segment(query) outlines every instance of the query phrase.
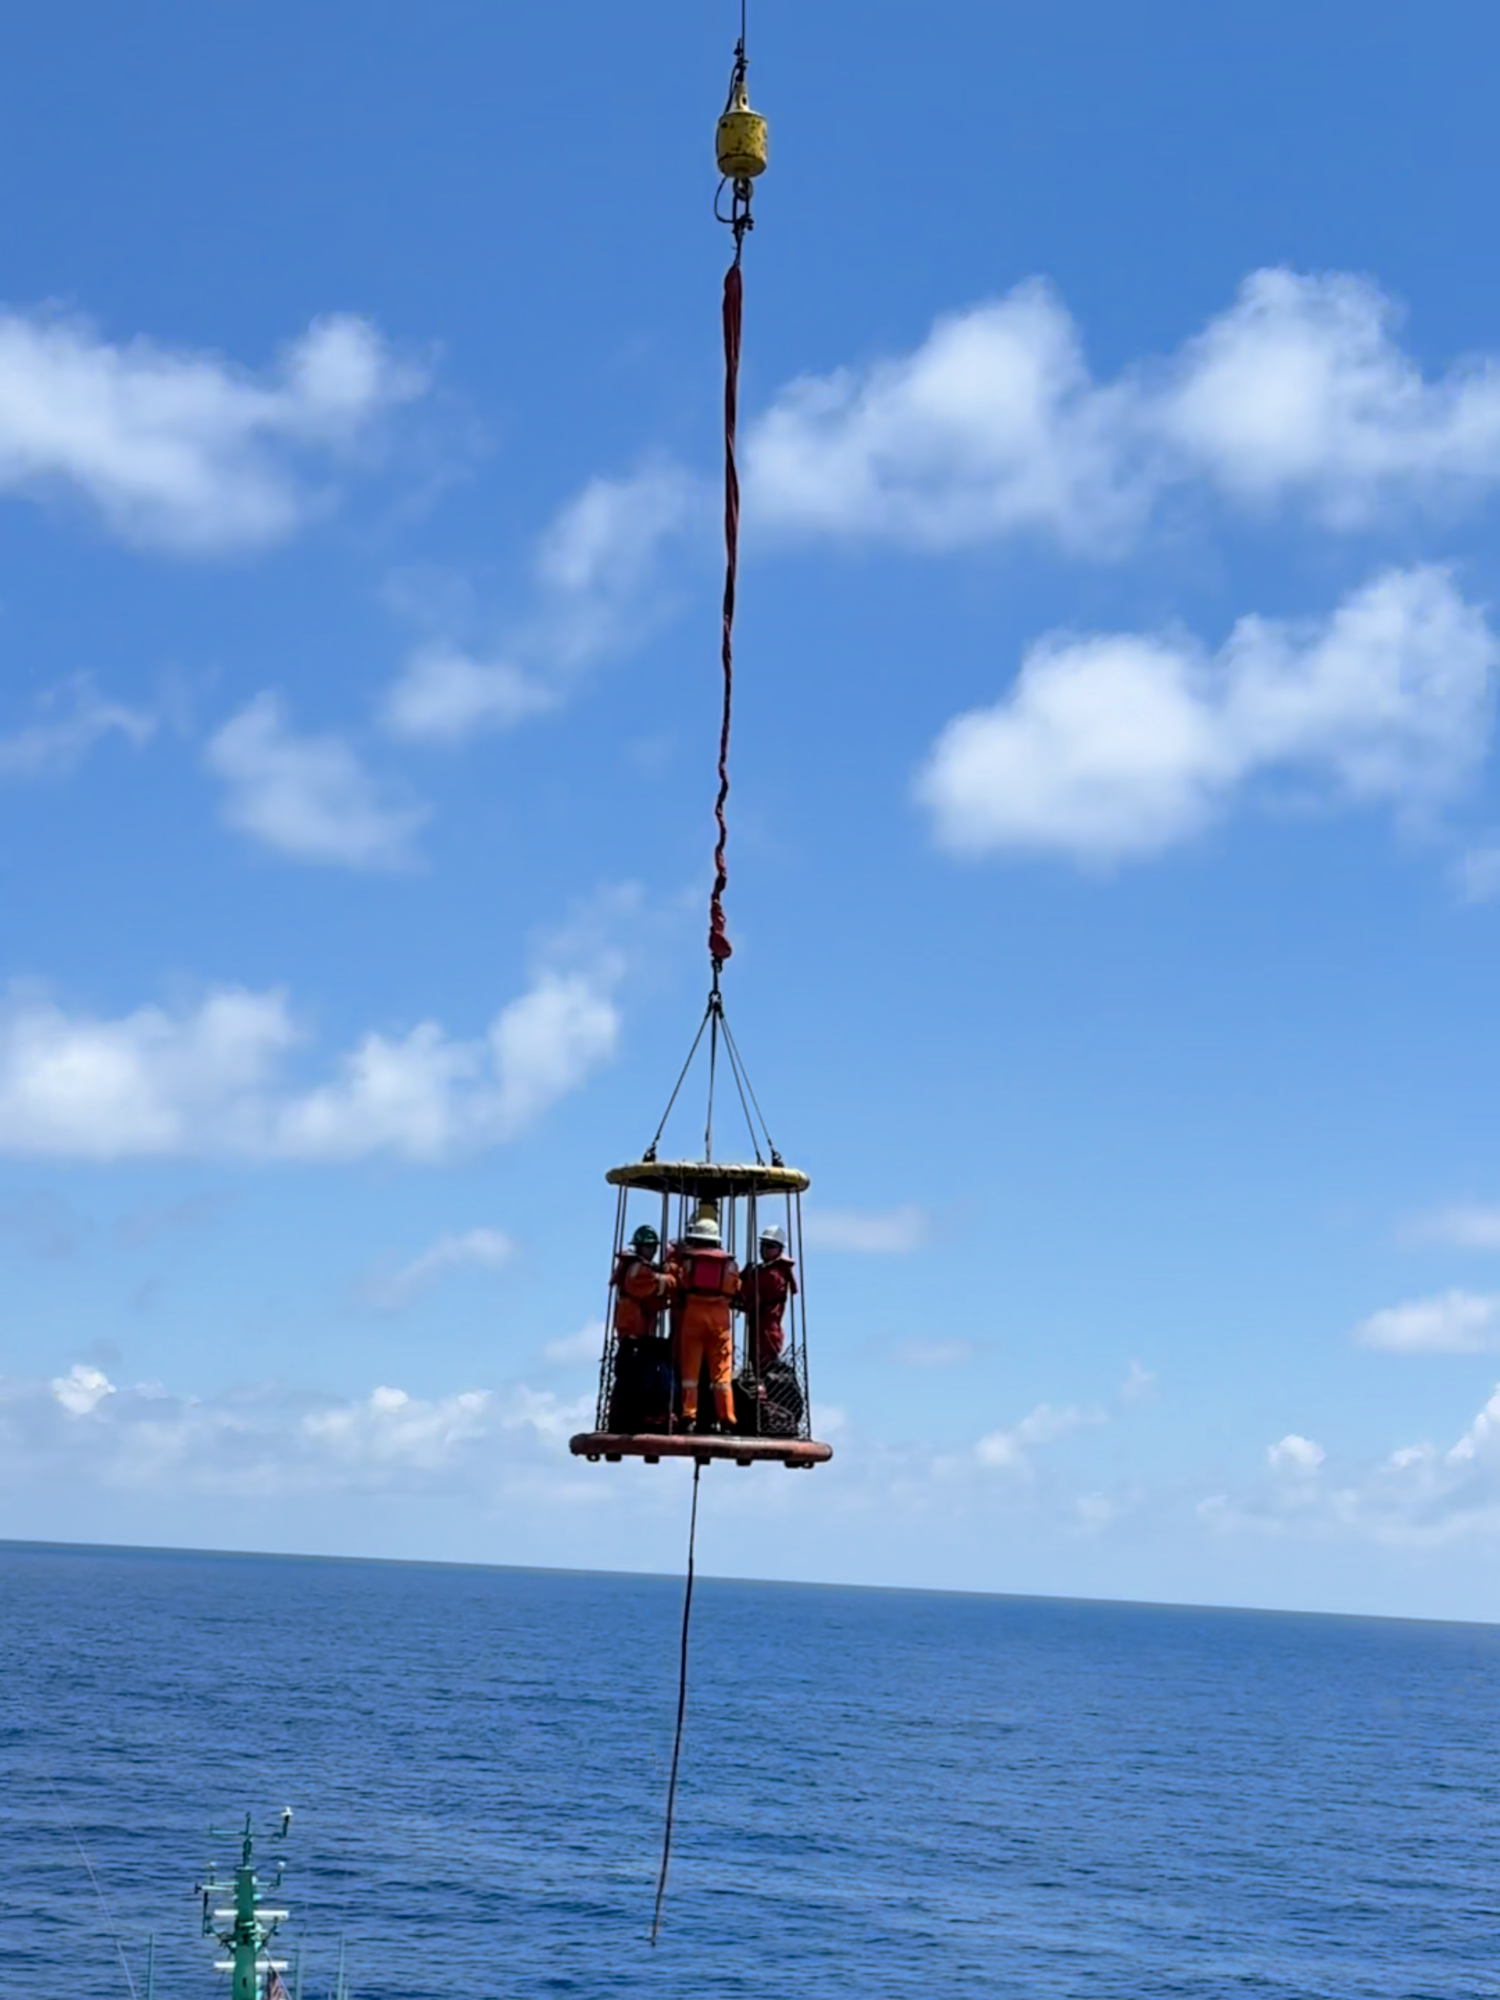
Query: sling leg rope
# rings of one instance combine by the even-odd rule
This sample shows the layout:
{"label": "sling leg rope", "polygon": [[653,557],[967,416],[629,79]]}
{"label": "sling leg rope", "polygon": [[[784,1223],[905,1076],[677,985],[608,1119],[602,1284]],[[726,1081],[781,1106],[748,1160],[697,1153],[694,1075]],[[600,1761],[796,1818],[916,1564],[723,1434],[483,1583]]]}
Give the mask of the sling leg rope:
{"label": "sling leg rope", "polygon": [[696,1519],[702,1460],[695,1460],[694,1466],[686,1581],[681,1630],[678,1697],[665,1817],[663,1846],[650,1939],[653,1948],[657,1942],[669,1865],[687,1691],[689,1631],[694,1582]]}

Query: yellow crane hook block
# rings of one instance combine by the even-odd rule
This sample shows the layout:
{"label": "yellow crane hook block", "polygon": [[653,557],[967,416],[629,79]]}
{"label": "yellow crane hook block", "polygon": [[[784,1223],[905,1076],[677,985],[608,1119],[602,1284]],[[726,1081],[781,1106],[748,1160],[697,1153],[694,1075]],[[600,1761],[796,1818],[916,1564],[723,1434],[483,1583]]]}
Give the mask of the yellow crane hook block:
{"label": "yellow crane hook block", "polygon": [[719,172],[728,180],[751,180],[764,172],[768,163],[768,128],[766,119],[750,108],[743,78],[736,78],[730,104],[719,118],[716,131],[716,154]]}

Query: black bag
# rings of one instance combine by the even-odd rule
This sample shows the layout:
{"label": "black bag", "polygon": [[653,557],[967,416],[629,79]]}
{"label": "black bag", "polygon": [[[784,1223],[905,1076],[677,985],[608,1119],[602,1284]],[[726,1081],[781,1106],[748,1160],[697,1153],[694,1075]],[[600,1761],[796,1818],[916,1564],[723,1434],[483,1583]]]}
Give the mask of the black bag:
{"label": "black bag", "polygon": [[660,1336],[621,1337],[617,1344],[614,1379],[609,1412],[609,1429],[620,1434],[666,1433],[671,1427],[675,1387],[671,1340]]}
{"label": "black bag", "polygon": [[758,1384],[754,1376],[748,1372],[737,1379],[734,1388],[737,1428],[742,1435],[776,1438],[798,1437],[801,1433],[804,1405],[801,1390],[795,1372],[786,1362],[771,1362],[761,1373]]}

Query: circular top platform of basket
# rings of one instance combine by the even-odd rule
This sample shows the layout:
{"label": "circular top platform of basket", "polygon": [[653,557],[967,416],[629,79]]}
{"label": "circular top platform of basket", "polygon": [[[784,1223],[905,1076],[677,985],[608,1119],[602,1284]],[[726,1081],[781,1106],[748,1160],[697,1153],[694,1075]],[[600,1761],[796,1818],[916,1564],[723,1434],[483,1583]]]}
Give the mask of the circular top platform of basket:
{"label": "circular top platform of basket", "polygon": [[783,1439],[728,1435],[702,1435],[693,1433],[647,1434],[596,1432],[576,1434],[570,1439],[569,1452],[592,1461],[618,1462],[625,1457],[637,1457],[653,1464],[663,1459],[692,1459],[705,1464],[716,1460],[748,1465],[762,1462],[781,1463],[790,1469],[807,1468],[830,1461],[833,1447],[817,1440]]}
{"label": "circular top platform of basket", "polygon": [[756,1163],[639,1160],[607,1170],[606,1181],[615,1187],[631,1187],[659,1193],[704,1197],[773,1193],[800,1193],[810,1188],[809,1176],[794,1167]]}

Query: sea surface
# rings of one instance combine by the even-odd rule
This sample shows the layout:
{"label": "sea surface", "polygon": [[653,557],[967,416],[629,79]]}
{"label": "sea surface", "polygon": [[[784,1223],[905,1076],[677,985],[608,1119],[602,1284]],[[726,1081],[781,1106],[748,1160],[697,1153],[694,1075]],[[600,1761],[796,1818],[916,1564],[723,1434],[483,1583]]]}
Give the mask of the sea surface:
{"label": "sea surface", "polygon": [[7,2000],[113,2000],[144,1988],[147,1934],[157,1937],[155,2000],[212,2000],[227,1988],[199,1931],[194,1883],[250,1809],[269,1836],[284,1803],[296,1809],[289,1841],[260,1846],[265,1872],[285,1852],[288,1957],[302,1939],[305,2000],[325,2000],[345,1935],[352,2000],[496,2000],[505,1995],[795,1996],[795,2000],[1056,1996],[1093,2000],[1236,1995],[1447,2000],[1500,1993],[1500,1631],[1493,1627],[698,1580],[676,1843],[660,1945],[647,1945],[675,1704],[681,1582],[654,1577],[0,1544],[0,1994]]}

